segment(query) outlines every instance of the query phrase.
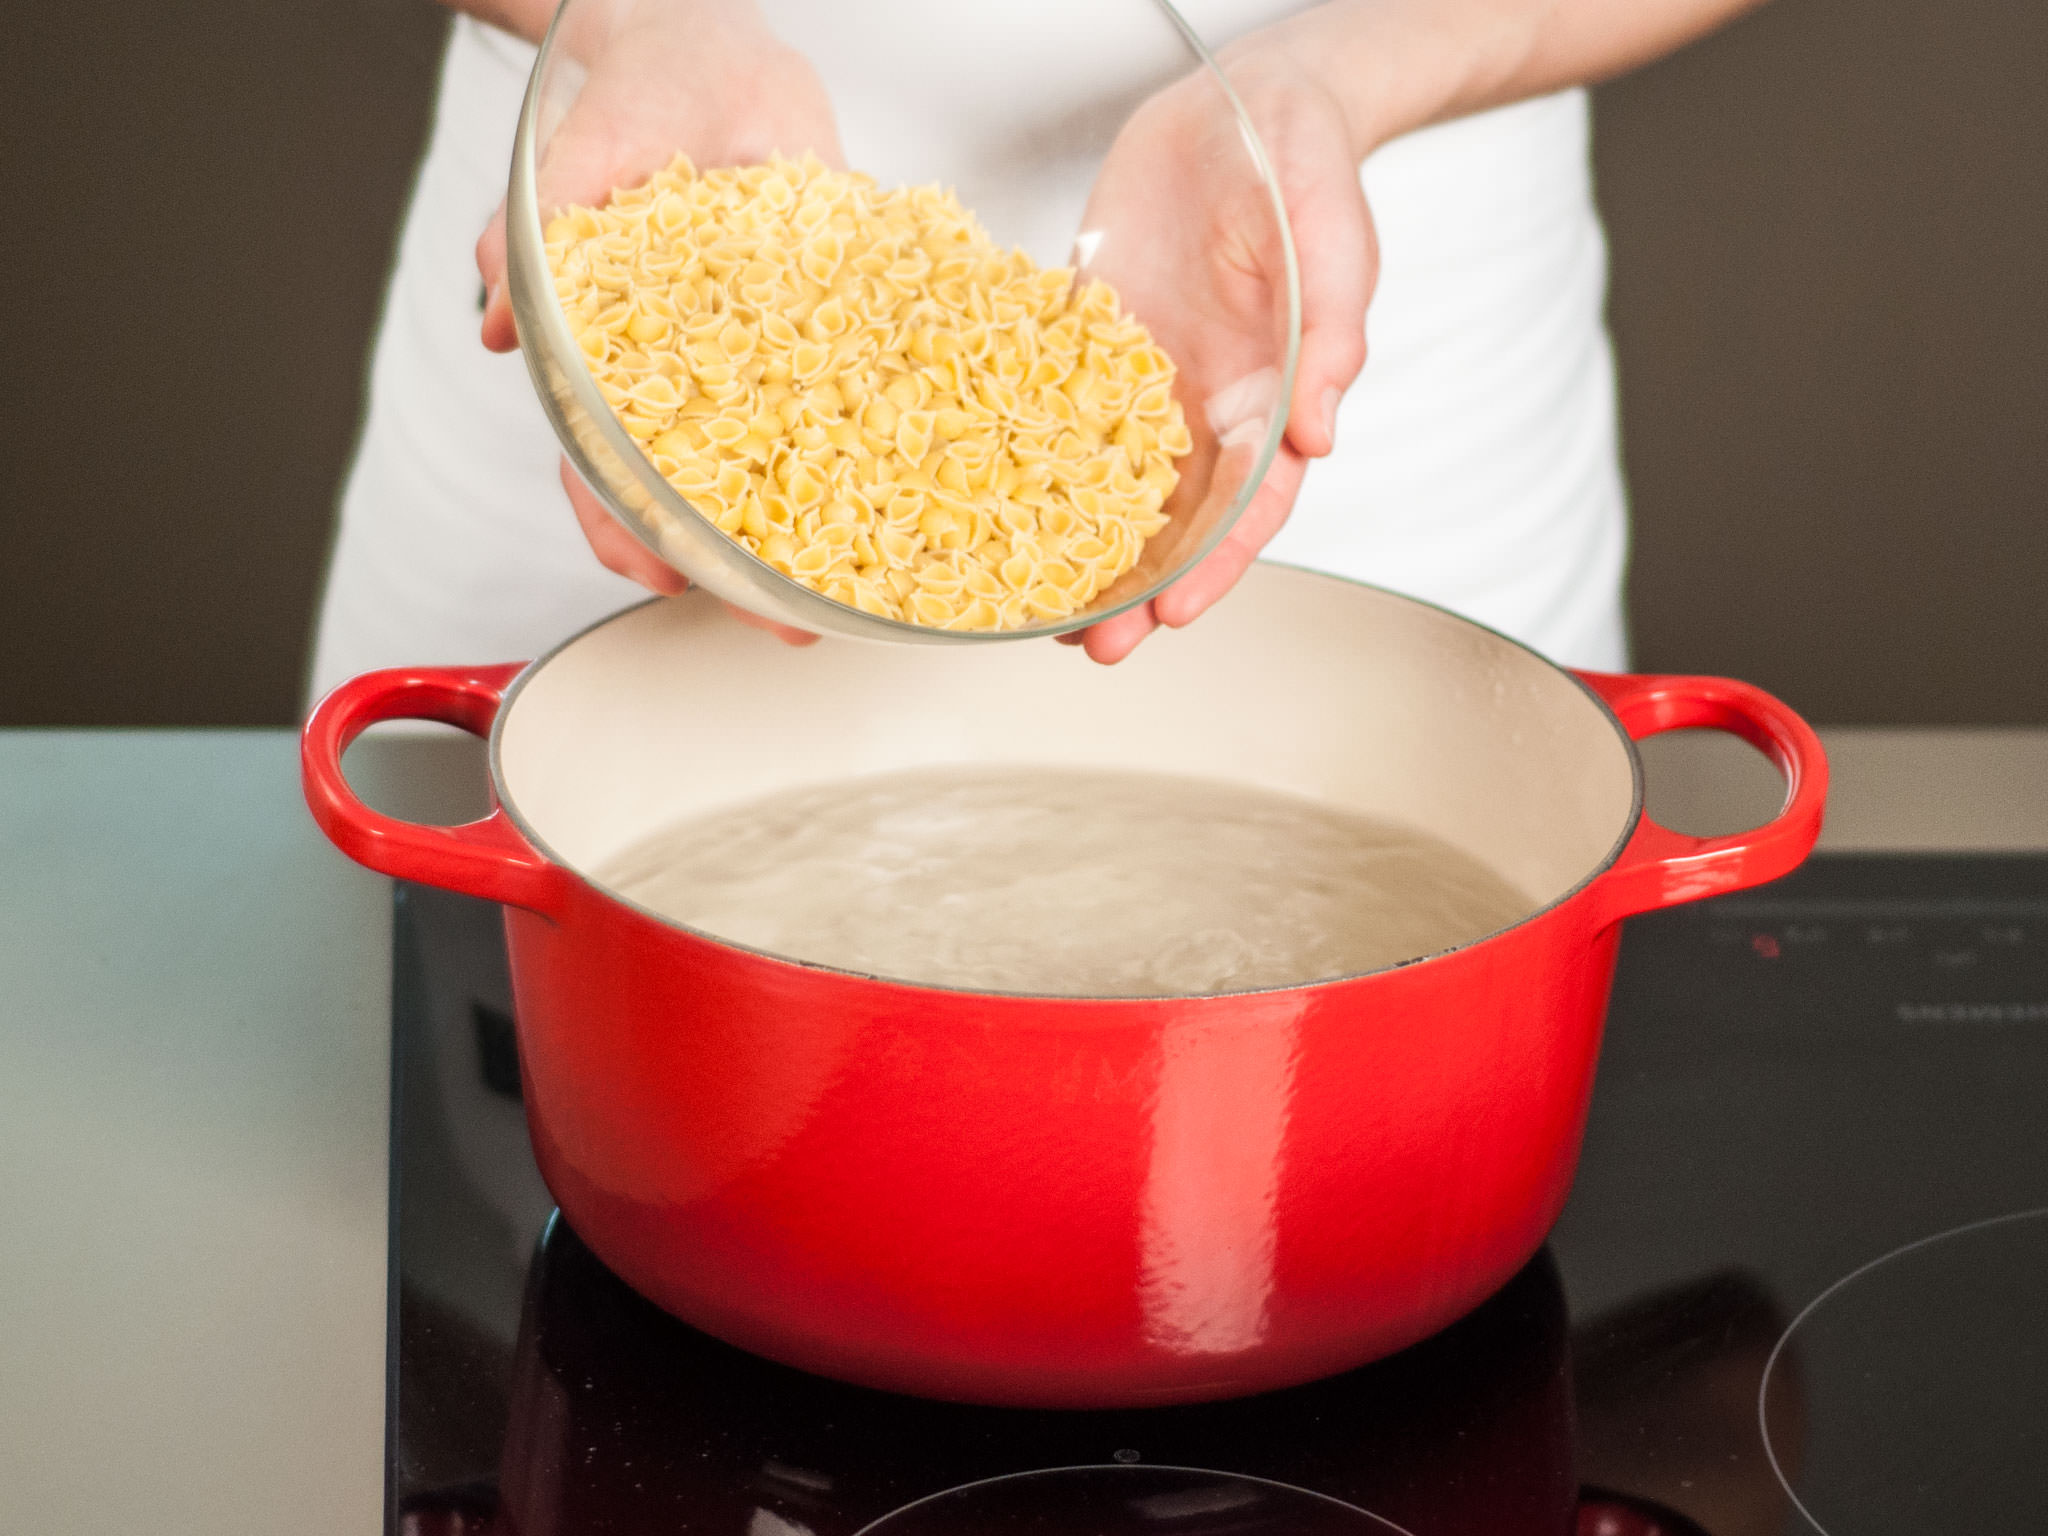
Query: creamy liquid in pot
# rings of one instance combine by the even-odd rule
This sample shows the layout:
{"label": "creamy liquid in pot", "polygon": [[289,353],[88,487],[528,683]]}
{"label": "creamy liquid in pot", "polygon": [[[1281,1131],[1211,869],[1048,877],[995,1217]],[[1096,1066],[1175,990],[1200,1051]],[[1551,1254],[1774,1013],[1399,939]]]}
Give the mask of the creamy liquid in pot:
{"label": "creamy liquid in pot", "polygon": [[599,882],[667,918],[773,954],[914,982],[972,989],[1082,996],[1193,995],[1295,984],[1376,969],[1476,940],[1523,917],[1537,904],[1473,858],[1428,835],[1293,796],[1232,783],[1154,774],[1060,769],[955,767],[891,774],[791,791],[675,824],[638,842],[594,871]]}

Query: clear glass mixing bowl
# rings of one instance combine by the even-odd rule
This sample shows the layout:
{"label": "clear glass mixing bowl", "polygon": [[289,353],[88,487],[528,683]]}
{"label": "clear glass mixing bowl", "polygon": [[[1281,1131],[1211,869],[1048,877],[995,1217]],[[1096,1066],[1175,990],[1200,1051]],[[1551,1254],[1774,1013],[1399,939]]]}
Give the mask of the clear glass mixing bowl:
{"label": "clear glass mixing bowl", "polygon": [[[738,132],[730,105],[780,91],[788,77],[772,69],[751,78],[729,63],[735,0],[565,0],[542,45],[518,121],[507,208],[508,283],[522,349],[546,411],[573,465],[614,516],[661,559],[724,600],[760,616],[816,633],[923,643],[1011,640],[1080,629],[1149,599],[1213,550],[1246,508],[1284,434],[1300,331],[1298,273],[1280,193],[1257,135],[1200,36],[1166,0],[1097,0],[1083,30],[1056,23],[1030,0],[761,0],[758,12],[786,53],[769,55],[799,77],[807,65],[829,100],[846,164],[887,185],[939,183],[953,188],[1002,246],[1022,246],[1042,266],[1077,266],[1081,280],[1104,276],[1180,368],[1176,387],[1193,439],[1163,530],[1148,542],[1138,563],[1080,612],[1058,621],[999,631],[947,631],[876,616],[833,600],[780,573],[723,534],[664,479],[602,399],[559,304],[544,249],[543,227],[565,205],[600,203],[612,187],[639,183],[684,150],[701,170],[813,149],[815,114],[783,112],[778,123]],[[1200,193],[1090,205],[1098,169],[1142,102],[1177,81],[1179,92],[1204,91],[1226,130],[1190,147],[1179,174]],[[1227,274],[1230,324],[1219,327],[1213,305],[1185,302],[1232,254],[1264,252],[1262,271]]]}

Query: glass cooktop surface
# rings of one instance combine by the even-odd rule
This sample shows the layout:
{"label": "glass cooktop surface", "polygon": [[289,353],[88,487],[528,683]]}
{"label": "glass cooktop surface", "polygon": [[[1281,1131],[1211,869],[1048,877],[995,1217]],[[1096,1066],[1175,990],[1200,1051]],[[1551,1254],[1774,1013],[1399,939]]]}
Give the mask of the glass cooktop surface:
{"label": "glass cooktop surface", "polygon": [[1238,1402],[1114,1413],[1032,1412],[929,1403],[837,1384],[749,1357],[661,1314],[615,1279],[554,1213],[525,1141],[502,937],[495,908],[435,891],[400,886],[396,908],[392,1248],[388,1445],[389,1529],[415,1533],[699,1532],[722,1536],[1046,1536],[1546,1533],[1550,1536],[1917,1536],[2048,1528],[2048,859],[1835,856],[1766,889],[1632,921],[1626,933],[1579,1179],[1546,1249],[1496,1297],[1434,1339],[1347,1376]]}

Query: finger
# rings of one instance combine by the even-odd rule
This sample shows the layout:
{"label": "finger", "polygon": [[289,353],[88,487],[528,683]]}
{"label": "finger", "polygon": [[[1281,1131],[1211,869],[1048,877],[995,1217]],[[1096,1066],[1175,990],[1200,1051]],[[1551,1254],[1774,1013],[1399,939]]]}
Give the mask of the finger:
{"label": "finger", "polygon": [[657,557],[619,524],[587,487],[565,458],[560,464],[561,479],[578,522],[596,558],[605,567],[640,584],[660,595],[675,595],[687,589],[689,580]]}
{"label": "finger", "polygon": [[1098,664],[1113,665],[1126,657],[1159,625],[1151,603],[1146,603],[1079,632],[1081,645],[1088,656]]}
{"label": "finger", "polygon": [[476,263],[486,290],[486,300],[480,328],[483,345],[494,352],[506,352],[516,349],[518,342],[506,278],[506,211],[502,201],[476,244]]}
{"label": "finger", "polygon": [[1299,454],[1284,447],[1271,463],[1261,485],[1228,535],[1194,570],[1159,595],[1151,605],[1159,622],[1175,628],[1188,624],[1208,609],[1237,582],[1285,522],[1299,490],[1307,465]]}
{"label": "finger", "polygon": [[1225,450],[1240,444],[1261,442],[1275,413],[1283,404],[1280,398],[1281,370],[1271,366],[1264,366],[1240,377],[1207,397],[1203,403],[1203,415]]}
{"label": "finger", "polygon": [[1378,264],[1374,232],[1360,182],[1347,160],[1340,160],[1293,212],[1291,220],[1299,265],[1302,308],[1302,338],[1287,435],[1289,446],[1306,457],[1321,457],[1334,449],[1336,406],[1363,366],[1366,355],[1365,318]]}
{"label": "finger", "polygon": [[817,634],[774,621],[727,602],[726,607],[735,619],[744,624],[773,634],[787,644],[799,647],[811,645],[821,638]]}
{"label": "finger", "polygon": [[[1158,604],[1182,586],[1180,582],[1152,602],[1088,628],[1058,637],[1064,642],[1081,644],[1093,661],[1111,665],[1127,657],[1147,635],[1168,620]],[[1255,416],[1241,421],[1221,438],[1222,453],[1207,494],[1211,497],[1229,499],[1250,472],[1267,429],[1265,421]],[[1281,469],[1281,460],[1294,457],[1283,451],[1241,517],[1233,535],[1261,513],[1260,496],[1273,481],[1273,470]],[[1284,519],[1294,493],[1289,489],[1274,524],[1257,537],[1253,550],[1263,546]],[[1182,582],[1186,582],[1208,567],[1228,545],[1228,540]],[[1242,568],[1223,583],[1223,590],[1242,573]],[[1201,608],[1196,608],[1186,615],[1191,619]],[[1239,382],[1248,386],[1256,381],[1249,379]]]}
{"label": "finger", "polygon": [[[562,479],[580,526],[602,565],[667,597],[688,589],[689,580],[658,559],[617,523],[590,491],[565,459],[561,464]],[[798,647],[810,645],[820,638],[816,634],[764,618],[731,604],[725,605],[739,621],[774,634],[785,643]]]}

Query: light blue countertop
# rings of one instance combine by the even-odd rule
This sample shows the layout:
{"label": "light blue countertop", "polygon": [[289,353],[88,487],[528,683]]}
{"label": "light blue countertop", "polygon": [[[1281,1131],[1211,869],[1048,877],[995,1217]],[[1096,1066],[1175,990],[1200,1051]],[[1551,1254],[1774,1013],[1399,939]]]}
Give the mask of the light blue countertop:
{"label": "light blue countertop", "polygon": [[[387,882],[348,863],[315,830],[299,798],[295,738],[288,732],[15,732],[0,732],[0,1404],[0,1530],[49,1533],[291,1531],[297,1536],[375,1531],[382,1500],[390,895]],[[2048,848],[2048,731],[1827,732],[1837,783],[1827,842],[1838,848]],[[374,803],[423,818],[455,819],[481,804],[480,757],[467,740],[372,740],[350,756],[351,773]],[[1652,807],[1702,832],[1770,798],[1770,778],[1723,744],[1652,743]]]}

